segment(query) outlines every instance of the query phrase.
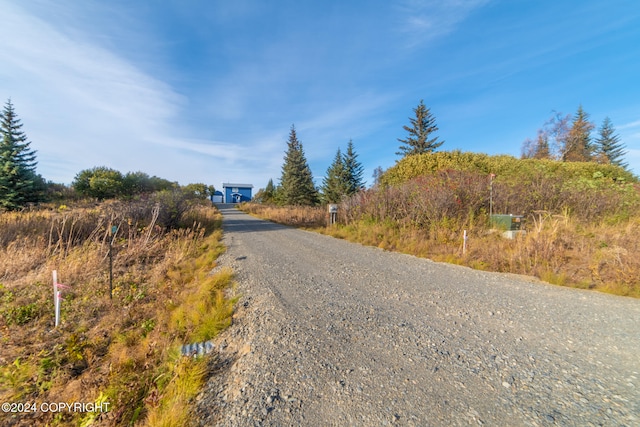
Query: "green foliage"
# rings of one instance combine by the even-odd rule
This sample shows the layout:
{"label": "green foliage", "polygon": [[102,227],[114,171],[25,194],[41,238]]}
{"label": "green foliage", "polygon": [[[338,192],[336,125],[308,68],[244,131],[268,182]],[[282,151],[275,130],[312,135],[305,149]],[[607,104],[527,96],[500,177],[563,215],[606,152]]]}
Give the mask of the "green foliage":
{"label": "green foliage", "polygon": [[146,319],[141,323],[142,335],[144,337],[145,337],[154,329],[156,325],[156,321],[153,319]]}
{"label": "green foliage", "polygon": [[80,334],[74,332],[68,336],[65,340],[66,355],[67,355],[69,361],[76,362],[84,360],[84,351],[87,346],[86,338]]}
{"label": "green foliage", "polygon": [[137,194],[142,194],[151,192],[156,190],[155,189],[151,179],[148,174],[139,171],[137,172],[129,172],[125,174],[122,180],[122,185],[121,189],[123,195],[131,196]]}
{"label": "green foliage", "polygon": [[314,184],[311,171],[306,159],[301,142],[297,138],[293,124],[290,131],[289,139],[287,144],[288,148],[285,154],[281,180],[280,190],[278,192],[281,203],[289,205],[316,205],[319,201],[319,196]]}
{"label": "green foliage", "polygon": [[339,148],[333,162],[327,171],[327,174],[323,181],[322,189],[324,201],[328,203],[339,203],[344,196],[349,196],[360,190],[365,185],[362,178],[363,172],[363,168],[361,164],[357,159],[357,155],[354,148],[352,140],[349,140],[346,153],[343,155]]}
{"label": "green foliage", "polygon": [[358,155],[356,154],[352,140],[349,140],[346,152],[343,159],[347,185],[348,183],[347,195],[352,195],[361,189],[365,184],[363,180],[363,175],[364,169],[361,163],[357,159]]}
{"label": "green foliage", "polygon": [[417,154],[430,153],[434,151],[442,145],[445,141],[438,141],[437,137],[430,138],[432,134],[438,131],[434,116],[424,104],[423,100],[422,99],[416,108],[414,108],[415,118],[410,118],[411,126],[403,126],[403,129],[408,132],[409,136],[405,139],[398,139],[398,141],[404,144],[399,147],[400,151],[395,154],[405,156]]}
{"label": "green foliage", "polygon": [[270,178],[265,188],[264,192],[264,196],[267,203],[272,202],[276,195],[276,189],[274,185],[273,180]]}
{"label": "green foliage", "polygon": [[55,183],[49,180],[46,184],[44,199],[50,202],[58,202],[69,201],[78,199],[78,194],[70,187],[64,184],[60,183]]}
{"label": "green foliage", "polygon": [[272,204],[276,203],[277,197],[277,188],[275,187],[272,179],[269,180],[265,188],[260,188],[253,198],[252,201],[256,203],[267,204]]}
{"label": "green foliage", "polygon": [[31,381],[36,371],[36,367],[27,360],[22,362],[20,358],[16,358],[13,363],[0,367],[0,384],[4,388],[8,388],[11,392],[11,398],[17,400],[22,398],[32,392],[33,388],[33,385]]}
{"label": "green foliage", "polygon": [[593,123],[589,121],[589,116],[580,105],[574,117],[555,113],[538,132],[536,140],[528,139],[523,142],[522,149],[522,158],[529,159],[555,159],[573,162],[595,162],[603,164],[612,164],[626,169],[627,165],[623,160],[626,153],[625,146],[620,140],[609,118],[605,118],[595,140],[591,136],[591,132],[595,127]]}
{"label": "green foliage", "polygon": [[456,151],[439,152],[406,157],[387,170],[380,180],[382,185],[396,185],[418,176],[435,173],[440,170],[455,170],[476,172],[488,176],[491,172],[497,175],[496,182],[527,183],[540,179],[556,178],[565,180],[578,178],[593,179],[594,172],[600,172],[603,178],[617,182],[637,182],[637,178],[632,173],[614,165],[602,165],[591,162],[574,162],[568,163],[550,160],[526,159],[520,159],[507,155],[490,156],[486,154],[478,153]]}
{"label": "green foliage", "polygon": [[[137,195],[151,193],[161,191],[167,191],[179,188],[178,184],[155,176],[151,177],[147,174],[143,172],[129,172],[124,175],[119,171],[103,166],[83,170],[77,174],[72,184],[73,189],[81,196],[95,198],[99,200],[110,199],[118,197],[129,199]],[[188,184],[192,187],[187,186],[187,191],[191,191],[196,195],[206,198],[208,194],[208,187],[203,184]]]}
{"label": "green foliage", "polygon": [[120,172],[116,170],[102,166],[80,171],[76,176],[72,184],[75,190],[83,196],[96,198],[102,200],[109,198],[114,198],[122,194],[124,178]]}
{"label": "green foliage", "polygon": [[339,203],[343,196],[347,195],[349,191],[349,184],[343,156],[340,150],[338,148],[333,162],[327,171],[325,178],[323,179],[322,192],[324,201],[328,203]]}
{"label": "green foliage", "polygon": [[153,192],[160,191],[171,190],[177,188],[178,184],[174,182],[155,176],[151,176],[150,181],[151,187]]}
{"label": "green foliage", "polygon": [[2,311],[2,315],[7,325],[11,325],[13,324],[21,326],[39,317],[40,313],[38,304],[34,303],[29,304],[16,306],[8,306]]}
{"label": "green foliage", "polygon": [[599,163],[611,164],[627,169],[628,164],[623,161],[624,155],[626,154],[625,145],[620,141],[620,137],[617,135],[609,117],[606,117],[598,133],[598,137],[595,141],[596,158]]}
{"label": "green foliage", "polygon": [[[488,212],[489,186],[489,175],[494,172],[493,190],[494,212],[528,215],[540,209],[558,214],[568,211],[581,221],[594,221],[598,220],[617,221],[627,219],[640,205],[640,194],[635,186],[638,181],[631,173],[615,165],[604,165],[591,162],[566,162],[531,159],[519,159],[509,156],[493,156],[455,151],[410,156],[400,161],[383,175],[381,192],[389,186],[387,200],[383,205],[387,211],[402,212],[404,208],[397,206],[396,198],[403,198],[419,212],[429,211],[426,207],[438,202],[439,198],[450,202],[457,194],[439,194],[435,191],[448,181],[455,171],[470,174],[469,182],[455,185],[472,188],[472,193],[484,200],[484,204],[472,204],[474,215],[480,216]],[[427,185],[421,194],[421,198],[436,197],[430,200],[414,200],[410,188],[428,177],[437,177],[436,181]],[[447,207],[443,205],[437,208],[446,212]],[[419,213],[411,213],[406,216],[412,218]]]}
{"label": "green foliage", "polygon": [[587,162],[592,159],[593,146],[592,146],[590,133],[594,126],[589,120],[589,116],[580,105],[573,119],[571,128],[563,142],[562,153],[562,161]]}
{"label": "green foliage", "polygon": [[29,203],[37,202],[43,199],[46,186],[43,178],[36,174],[36,152],[30,148],[30,143],[22,129],[22,124],[16,114],[12,102],[8,100],[0,117],[0,209],[13,210],[19,209]]}
{"label": "green foliage", "polygon": [[189,197],[199,199],[207,199],[209,195],[209,188],[206,184],[200,183],[191,183],[183,187],[183,190]]}

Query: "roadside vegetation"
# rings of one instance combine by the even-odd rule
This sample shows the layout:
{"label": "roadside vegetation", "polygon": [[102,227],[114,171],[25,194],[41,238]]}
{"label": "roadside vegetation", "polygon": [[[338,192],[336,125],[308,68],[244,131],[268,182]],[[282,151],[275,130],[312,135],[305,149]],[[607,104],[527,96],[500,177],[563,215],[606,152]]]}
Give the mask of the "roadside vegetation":
{"label": "roadside vegetation", "polygon": [[[339,205],[337,224],[329,228],[327,206],[280,206],[256,203],[243,205],[242,209],[261,217],[286,224],[303,227],[355,242],[489,271],[509,272],[534,276],[551,283],[640,297],[640,261],[636,255],[640,250],[640,187],[637,178],[620,166],[590,162],[566,162],[544,159],[519,159],[509,156],[492,156],[454,151],[431,153],[407,156],[380,176],[377,185],[343,198]],[[524,215],[526,234],[512,240],[506,239],[489,225],[489,210],[496,214]],[[468,234],[467,248],[463,247],[464,229]]]}
{"label": "roadside vegetation", "polygon": [[[180,345],[209,340],[230,323],[233,307],[231,271],[223,269],[211,274],[217,258],[224,250],[221,243],[220,214],[206,201],[194,197],[191,190],[176,188],[128,200],[87,201],[72,205],[43,205],[36,209],[0,213],[0,402],[61,402],[108,403],[108,413],[69,412],[0,413],[0,424],[5,425],[155,425],[185,425],[190,418],[189,406],[216,362],[209,356],[197,359],[180,356]],[[54,328],[52,270],[57,270],[59,283],[64,283],[60,325]],[[113,244],[113,288],[110,296],[108,258],[110,240]]]}
{"label": "roadside vegetation", "polygon": [[[210,274],[221,251],[221,217],[208,201],[216,188],[200,183],[183,185],[141,172],[122,173],[104,166],[79,171],[70,186],[48,182],[36,171],[37,159],[10,99],[0,114],[0,288],[0,401],[5,405],[0,413],[0,425],[90,425],[97,421],[101,425],[185,425],[189,422],[191,401],[198,392],[215,362],[209,357],[196,359],[180,356],[179,346],[209,340],[230,323],[234,300],[229,294],[233,274],[226,269]],[[55,325],[53,275],[56,270],[62,294],[59,326]],[[51,402],[55,409],[60,403],[98,406],[104,411],[46,410]]]}
{"label": "roadside vegetation", "polygon": [[[270,180],[266,187],[258,191],[252,203],[240,206],[247,212],[281,223],[306,228],[364,244],[485,270],[525,274],[556,284],[603,291],[640,298],[640,260],[636,255],[640,249],[640,185],[625,161],[626,147],[607,116],[593,138],[591,133],[597,128],[581,105],[573,116],[556,113],[538,130],[536,138],[524,140],[521,158],[449,151],[436,152],[445,142],[439,138],[435,114],[420,100],[404,128],[405,138],[398,138],[400,160],[386,171],[379,167],[374,170],[374,184],[367,189],[362,178],[363,169],[350,139],[345,155],[339,148],[319,189],[295,184],[312,181],[300,143],[292,128],[279,186]],[[523,217],[525,234],[521,233],[514,239],[507,239],[493,226],[492,213]],[[337,222],[330,227],[327,203],[337,205]],[[292,146],[297,155],[291,157]]]}

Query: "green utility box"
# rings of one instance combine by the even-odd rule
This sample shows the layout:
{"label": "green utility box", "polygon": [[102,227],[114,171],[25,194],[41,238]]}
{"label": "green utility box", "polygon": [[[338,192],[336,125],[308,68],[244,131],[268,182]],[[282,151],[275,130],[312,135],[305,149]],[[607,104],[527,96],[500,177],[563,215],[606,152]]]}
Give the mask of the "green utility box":
{"label": "green utility box", "polygon": [[491,227],[505,231],[517,231],[523,229],[524,216],[520,215],[495,214],[490,216],[490,221]]}

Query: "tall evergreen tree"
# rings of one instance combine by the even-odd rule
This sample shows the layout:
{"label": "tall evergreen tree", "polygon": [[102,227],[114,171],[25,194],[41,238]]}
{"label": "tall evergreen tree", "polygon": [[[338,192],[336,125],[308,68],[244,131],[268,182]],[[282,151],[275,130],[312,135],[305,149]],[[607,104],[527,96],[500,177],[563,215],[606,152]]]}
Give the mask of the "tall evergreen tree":
{"label": "tall evergreen tree", "polygon": [[592,146],[590,133],[595,126],[589,120],[589,116],[580,105],[572,121],[572,125],[563,142],[562,157],[562,161],[587,162],[592,160],[593,146]]}
{"label": "tall evergreen tree", "polygon": [[629,165],[622,160],[626,153],[625,146],[620,140],[620,137],[615,134],[615,130],[609,117],[606,117],[603,122],[601,128],[599,129],[598,136],[595,141],[596,158],[598,162],[607,164],[610,163],[625,168]]}
{"label": "tall evergreen tree", "polygon": [[411,126],[403,126],[403,129],[407,131],[410,135],[405,139],[398,138],[398,141],[404,144],[399,147],[400,151],[395,154],[405,156],[416,154],[429,153],[434,151],[442,145],[445,141],[438,141],[437,137],[431,138],[432,134],[438,131],[435,118],[428,108],[424,104],[422,99],[418,105],[414,110],[415,118],[410,118]]}
{"label": "tall evergreen tree", "polygon": [[348,184],[347,195],[351,195],[357,192],[364,186],[363,175],[364,169],[362,165],[357,159],[358,155],[356,154],[352,140],[349,140],[343,162],[346,176],[346,180]]}
{"label": "tall evergreen tree", "polygon": [[343,196],[347,195],[349,190],[349,183],[345,166],[344,158],[339,147],[338,149],[333,162],[328,169],[325,178],[323,179],[322,192],[324,201],[328,203],[339,203]]}
{"label": "tall evergreen tree", "polygon": [[282,174],[279,195],[280,200],[285,204],[292,205],[314,205],[319,202],[319,198],[317,190],[314,185],[311,171],[304,154],[303,148],[301,143],[297,138],[294,125],[292,125],[282,168]]}
{"label": "tall evergreen tree", "polygon": [[8,100],[0,116],[0,134],[1,138],[0,145],[0,209],[15,210],[31,202],[37,202],[42,198],[44,187],[44,180],[36,174],[36,152],[30,148],[30,143],[22,129],[22,124],[16,114],[12,102]]}

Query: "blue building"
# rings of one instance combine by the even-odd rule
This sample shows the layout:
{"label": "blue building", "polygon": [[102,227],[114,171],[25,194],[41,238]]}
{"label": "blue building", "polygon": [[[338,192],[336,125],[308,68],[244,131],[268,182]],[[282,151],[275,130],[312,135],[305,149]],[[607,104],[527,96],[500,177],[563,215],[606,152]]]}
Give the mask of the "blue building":
{"label": "blue building", "polygon": [[253,185],[249,184],[223,183],[224,197],[224,203],[237,203],[250,201],[252,197],[252,191]]}

